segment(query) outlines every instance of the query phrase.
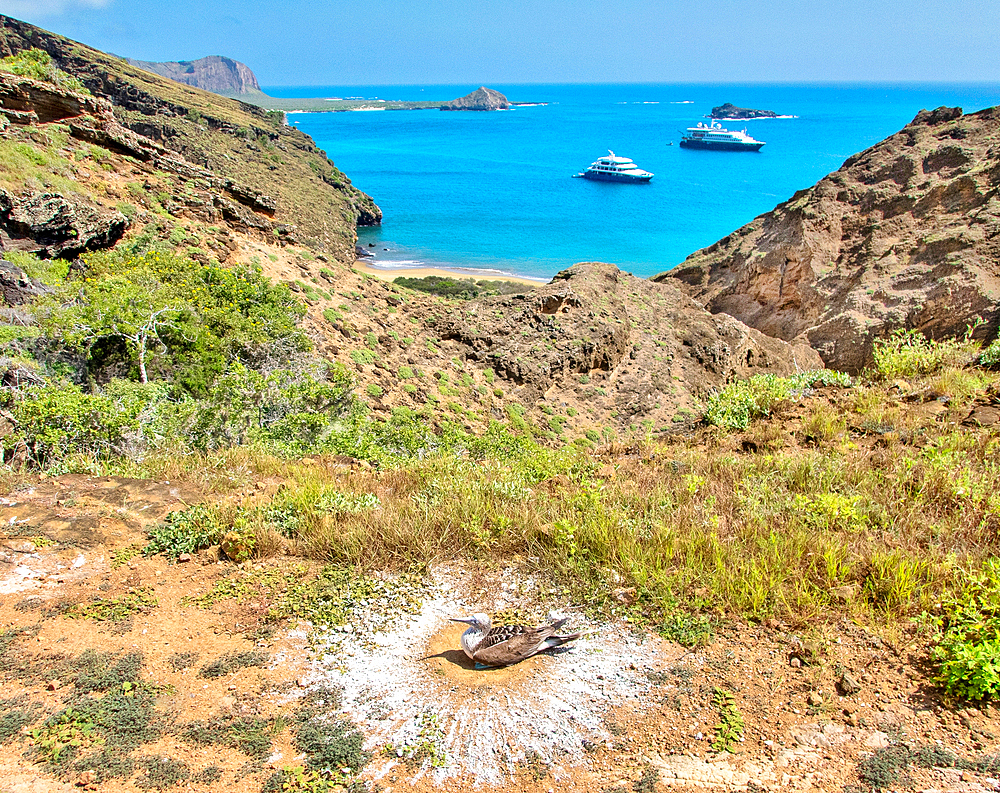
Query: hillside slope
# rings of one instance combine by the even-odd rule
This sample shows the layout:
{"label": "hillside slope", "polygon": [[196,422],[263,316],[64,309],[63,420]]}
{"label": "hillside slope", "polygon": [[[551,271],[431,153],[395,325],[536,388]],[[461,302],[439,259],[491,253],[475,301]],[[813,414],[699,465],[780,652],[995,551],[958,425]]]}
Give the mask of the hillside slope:
{"label": "hillside slope", "polygon": [[1000,313],[1000,109],[994,108],[963,116],[958,108],[941,108],[932,112],[922,111],[900,132],[847,160],[839,170],[711,246],[693,254],[677,268],[656,278],[686,283],[690,295],[716,312],[725,312],[770,335],[789,340],[803,333],[829,366],[855,372],[869,362],[872,340],[896,328],[916,328],[937,338],[961,334],[977,315],[985,321],[976,338],[995,335]]}
{"label": "hillside slope", "polygon": [[[308,136],[284,124],[282,114],[268,114],[259,108],[178,83],[129,65],[125,61],[11,18],[0,16],[0,55],[4,56],[36,48],[46,51],[59,68],[79,79],[95,97],[109,100],[114,122],[195,166],[188,177],[172,180],[177,192],[172,198],[185,202],[190,189],[204,188],[207,182],[233,183],[237,189],[228,191],[239,203],[241,194],[265,197],[254,207],[262,229],[326,251],[345,265],[353,261],[357,225],[378,224],[382,214],[371,198],[355,188]],[[194,199],[204,204],[204,194]]]}

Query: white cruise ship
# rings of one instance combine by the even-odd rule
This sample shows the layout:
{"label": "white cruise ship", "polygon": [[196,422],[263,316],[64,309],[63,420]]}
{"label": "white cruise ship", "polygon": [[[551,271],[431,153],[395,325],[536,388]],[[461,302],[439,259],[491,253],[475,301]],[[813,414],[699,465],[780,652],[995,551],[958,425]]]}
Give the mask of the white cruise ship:
{"label": "white cruise ship", "polygon": [[733,151],[758,151],[765,143],[754,139],[747,134],[745,129],[741,131],[730,131],[724,128],[717,121],[707,125],[699,122],[695,127],[687,128],[680,142],[680,147],[699,149]]}
{"label": "white cruise ship", "polygon": [[648,182],[654,174],[638,168],[631,159],[615,155],[610,149],[608,156],[602,157],[590,165],[585,171],[574,176],[600,181],[629,182]]}

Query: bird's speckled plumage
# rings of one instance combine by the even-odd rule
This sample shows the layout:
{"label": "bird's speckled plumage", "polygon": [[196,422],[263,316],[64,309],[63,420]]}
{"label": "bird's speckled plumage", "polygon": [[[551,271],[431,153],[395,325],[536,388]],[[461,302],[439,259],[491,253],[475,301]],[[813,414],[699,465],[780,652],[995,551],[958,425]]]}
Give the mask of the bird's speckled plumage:
{"label": "bird's speckled plumage", "polygon": [[505,666],[517,663],[542,651],[556,647],[578,638],[580,634],[558,635],[557,633],[568,620],[564,618],[536,627],[528,627],[521,625],[492,626],[490,616],[478,612],[471,617],[452,620],[469,624],[470,628],[463,633],[461,641],[464,652],[473,661],[488,666]]}

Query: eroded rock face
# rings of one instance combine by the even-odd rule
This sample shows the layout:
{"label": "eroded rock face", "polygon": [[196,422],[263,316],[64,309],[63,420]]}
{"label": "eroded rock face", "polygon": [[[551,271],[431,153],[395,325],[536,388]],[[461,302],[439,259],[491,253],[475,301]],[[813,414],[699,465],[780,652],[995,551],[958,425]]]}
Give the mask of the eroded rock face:
{"label": "eroded rock face", "polygon": [[672,415],[677,408],[690,404],[692,397],[709,392],[731,380],[765,372],[784,374],[822,367],[819,356],[805,344],[795,345],[767,337],[729,316],[711,314],[689,298],[672,282],[655,283],[624,273],[608,263],[581,263],[558,274],[552,282],[527,294],[486,298],[473,301],[437,323],[442,339],[459,342],[468,349],[466,356],[492,368],[499,376],[535,392],[557,399],[560,390],[579,391],[581,380],[613,385],[620,412],[630,416]]}
{"label": "eroded rock face", "polygon": [[11,263],[0,259],[0,300],[4,305],[12,307],[24,304],[36,297],[50,291],[49,288],[27,275],[22,269]]}
{"label": "eroded rock face", "polygon": [[98,98],[78,93],[10,74],[0,73],[0,112],[14,124],[47,123],[75,117],[85,114],[106,111],[110,112],[110,104]]}
{"label": "eroded rock face", "polygon": [[16,197],[4,190],[0,190],[0,249],[28,251],[47,258],[65,257],[72,258],[85,251],[110,247],[121,239],[129,225],[128,219],[120,212],[102,210],[81,201],[72,200],[57,193],[30,193]]}
{"label": "eroded rock face", "polygon": [[502,93],[485,87],[481,87],[467,95],[442,106],[440,110],[454,111],[461,110],[484,111],[506,109],[510,107],[509,101]]}
{"label": "eroded rock face", "polygon": [[979,335],[995,334],[1000,315],[1000,109],[994,108],[963,116],[959,108],[940,108],[921,112],[900,132],[847,160],[842,168],[717,243],[690,256],[683,264],[654,280],[682,282],[692,297],[705,303],[712,312],[724,312],[769,335],[788,340],[804,335],[830,367],[857,372],[869,362],[872,341],[898,327],[916,328],[933,337],[961,334],[976,315],[985,319]]}

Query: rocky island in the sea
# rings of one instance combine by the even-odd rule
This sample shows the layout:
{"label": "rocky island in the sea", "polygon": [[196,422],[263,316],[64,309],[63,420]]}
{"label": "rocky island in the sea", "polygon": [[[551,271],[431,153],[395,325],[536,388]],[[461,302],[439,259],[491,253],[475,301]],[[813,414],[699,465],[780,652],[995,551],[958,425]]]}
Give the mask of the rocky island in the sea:
{"label": "rocky island in the sea", "polygon": [[441,106],[441,110],[450,111],[464,110],[481,111],[508,109],[510,104],[506,97],[500,92],[484,87],[480,88],[463,97],[454,100]]}
{"label": "rocky island in the sea", "polygon": [[759,118],[777,118],[778,114],[775,111],[755,109],[737,107],[731,103],[723,103],[725,104],[713,108],[711,114],[711,119],[724,120],[741,120]]}

